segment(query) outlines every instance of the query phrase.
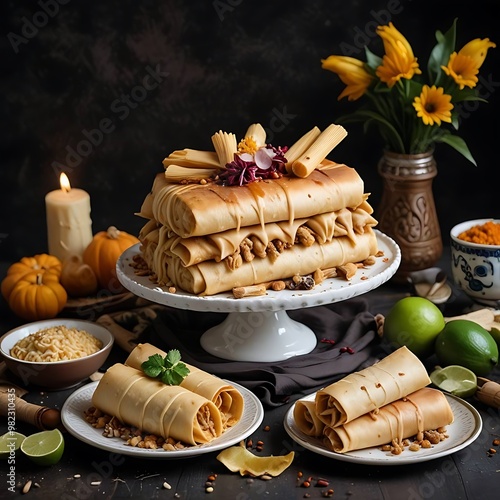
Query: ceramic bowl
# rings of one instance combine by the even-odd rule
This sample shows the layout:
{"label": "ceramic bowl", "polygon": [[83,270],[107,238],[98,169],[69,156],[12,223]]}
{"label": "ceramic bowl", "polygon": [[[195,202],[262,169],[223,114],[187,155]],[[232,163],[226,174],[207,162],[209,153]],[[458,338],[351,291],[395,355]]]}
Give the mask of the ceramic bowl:
{"label": "ceramic bowl", "polygon": [[[100,369],[110,354],[114,339],[112,335],[105,327],[90,321],[74,319],[63,319],[59,318],[30,323],[16,328],[4,334],[0,339],[0,352],[9,370],[18,377],[24,386],[31,385],[50,390],[57,390],[72,387],[82,382],[92,374]],[[10,355],[11,348],[21,339],[40,330],[60,325],[86,331],[102,341],[102,348],[96,353],[76,359],[63,361],[33,362],[18,359]]]}
{"label": "ceramic bowl", "polygon": [[490,218],[470,220],[456,225],[450,230],[451,259],[452,274],[456,285],[473,300],[482,304],[494,307],[498,307],[500,303],[500,245],[491,245],[471,243],[458,238],[459,234],[475,226],[481,225],[489,221],[500,223],[500,220]]}

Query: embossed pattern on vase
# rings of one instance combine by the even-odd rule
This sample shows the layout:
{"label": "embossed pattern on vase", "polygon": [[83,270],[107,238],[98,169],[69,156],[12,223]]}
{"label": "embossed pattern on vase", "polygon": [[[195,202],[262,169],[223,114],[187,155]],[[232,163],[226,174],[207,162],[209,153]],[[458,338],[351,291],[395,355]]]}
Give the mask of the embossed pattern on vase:
{"label": "embossed pattern on vase", "polygon": [[385,153],[378,165],[379,171],[384,181],[384,189],[379,209],[376,215],[379,222],[379,229],[395,239],[401,249],[402,255],[402,260],[398,276],[405,276],[410,272],[431,267],[436,263],[442,253],[442,240],[432,190],[432,180],[437,174],[437,168],[432,154],[410,155],[399,155],[391,153]]}

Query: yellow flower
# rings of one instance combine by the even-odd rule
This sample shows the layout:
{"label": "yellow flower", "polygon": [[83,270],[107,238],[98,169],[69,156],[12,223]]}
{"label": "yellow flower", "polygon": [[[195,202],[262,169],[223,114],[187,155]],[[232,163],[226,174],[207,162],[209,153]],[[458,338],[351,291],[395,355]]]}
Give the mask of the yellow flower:
{"label": "yellow flower", "polygon": [[239,153],[243,153],[254,154],[258,149],[256,141],[251,137],[246,137],[240,141],[237,148]]}
{"label": "yellow flower", "polygon": [[444,94],[444,89],[440,87],[424,85],[420,96],[415,97],[413,104],[414,107],[417,112],[417,116],[422,118],[425,125],[433,125],[436,123],[439,127],[442,121],[450,123],[451,121],[451,110],[454,106],[451,102],[451,95]]}
{"label": "yellow flower", "polygon": [[384,46],[385,54],[382,59],[382,63],[376,70],[376,74],[382,82],[386,83],[389,87],[393,87],[401,78],[410,79],[416,74],[421,74],[417,60],[410,45],[404,36],[394,27],[392,22],[388,26],[377,26],[377,34],[382,38]]}
{"label": "yellow flower", "polygon": [[366,71],[364,63],[352,57],[331,55],[327,59],[321,60],[322,68],[333,72],[337,74],[346,87],[337,99],[340,100],[344,97],[348,97],[348,101],[354,101],[358,99],[364,94],[374,78]]}
{"label": "yellow flower", "polygon": [[488,49],[496,47],[496,44],[487,39],[478,39],[473,40],[468,43],[458,52],[453,52],[450,56],[449,61],[447,66],[440,66],[447,75],[452,77],[461,90],[466,86],[474,88],[478,81],[477,74],[486,57]]}
{"label": "yellow flower", "polygon": [[432,149],[436,143],[446,143],[475,165],[476,163],[466,143],[457,133],[459,125],[457,107],[464,101],[484,101],[477,86],[479,69],[483,64],[489,49],[496,46],[489,38],[472,40],[459,51],[456,47],[456,18],[448,30],[435,32],[436,43],[431,50],[426,68],[420,67],[410,44],[391,22],[377,27],[376,32],[383,42],[384,52],[380,57],[365,46],[366,62],[344,56],[331,56],[321,61],[323,68],[336,73],[347,86],[338,98],[348,97],[349,101],[360,101],[359,109],[338,118],[339,123],[361,123],[365,129],[376,128],[385,149],[402,154],[423,153]]}

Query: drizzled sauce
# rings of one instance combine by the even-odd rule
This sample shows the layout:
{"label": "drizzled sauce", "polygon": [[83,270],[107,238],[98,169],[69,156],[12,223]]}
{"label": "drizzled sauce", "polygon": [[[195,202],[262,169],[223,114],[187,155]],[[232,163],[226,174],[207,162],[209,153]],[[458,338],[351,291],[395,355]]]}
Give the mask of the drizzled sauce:
{"label": "drizzled sauce", "polygon": [[263,200],[265,193],[261,186],[259,186],[259,182],[253,182],[246,185],[246,188],[248,188],[252,195],[256,203],[258,220],[263,231],[265,227],[265,219],[264,208],[265,204]]}
{"label": "drizzled sauce", "polygon": [[288,219],[289,224],[293,224],[293,223],[295,219],[295,213],[294,208],[293,201],[290,195],[288,187],[288,183],[283,177],[281,182],[279,184],[285,195],[285,197],[287,201],[287,205],[289,218]]}
{"label": "drizzled sauce", "polygon": [[375,410],[378,406],[378,403],[371,397],[370,393],[365,385],[361,385],[363,386],[360,386],[360,390],[365,392],[370,402],[370,403],[374,408]]}
{"label": "drizzled sauce", "polygon": [[409,403],[412,404],[415,409],[415,413],[417,421],[417,428],[418,432],[423,432],[425,429],[425,424],[423,415],[419,407],[411,398],[407,396],[404,400]]}

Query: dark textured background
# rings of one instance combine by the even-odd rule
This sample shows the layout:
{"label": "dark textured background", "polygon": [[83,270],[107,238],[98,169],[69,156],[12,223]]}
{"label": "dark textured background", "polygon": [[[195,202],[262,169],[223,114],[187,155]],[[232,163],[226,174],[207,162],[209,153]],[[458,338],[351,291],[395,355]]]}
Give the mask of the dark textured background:
{"label": "dark textured background", "polygon": [[[91,196],[94,233],[112,225],[136,234],[143,222],[134,215],[150,188],[154,175],[162,169],[161,160],[173,150],[185,148],[212,149],[210,135],[220,129],[242,135],[251,122],[263,123],[274,145],[289,145],[315,124],[322,128],[357,105],[336,100],[343,87],[332,73],[320,69],[320,59],[334,53],[364,58],[361,46],[366,42],[375,53],[382,54],[380,38],[373,34],[375,26],[392,20],[410,42],[422,65],[426,64],[436,29],[447,30],[458,16],[458,48],[475,37],[492,39],[499,47],[490,51],[480,74],[490,84],[486,91],[489,103],[480,105],[462,124],[461,131],[477,161],[477,169],[446,145],[439,145],[435,155],[440,169],[433,188],[444,239],[454,223],[470,218],[498,216],[498,195],[499,89],[500,35],[494,0],[458,1],[423,0],[357,1],[259,1],[243,0],[151,1],[113,0],[97,2],[44,0],[38,1],[2,1],[1,38],[0,231],[0,257],[10,259],[47,251],[44,198],[46,192],[58,188],[58,164],[65,166],[73,186],[87,190]],[[381,182],[376,171],[381,145],[371,136],[364,136],[359,126],[349,126],[349,135],[330,157],[355,167],[361,173],[375,209],[381,193]],[[159,86],[147,92],[140,88],[148,69],[161,71]],[[109,129],[101,135],[93,131],[94,146],[84,149],[85,134],[98,128],[104,119]],[[79,150],[86,154],[68,159],[68,149]],[[52,14],[44,14],[43,3]]]}

